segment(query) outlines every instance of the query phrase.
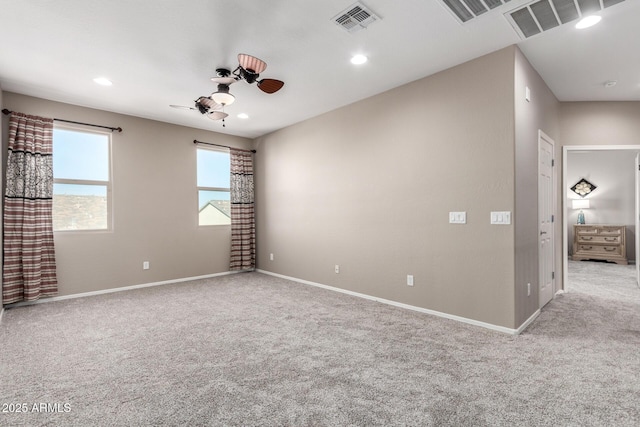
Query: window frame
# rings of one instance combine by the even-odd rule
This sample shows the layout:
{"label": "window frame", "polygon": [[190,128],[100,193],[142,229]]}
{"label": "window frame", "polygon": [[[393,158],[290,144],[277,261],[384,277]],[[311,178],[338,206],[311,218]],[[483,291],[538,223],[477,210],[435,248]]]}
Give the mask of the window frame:
{"label": "window frame", "polygon": [[200,199],[200,191],[209,191],[224,192],[231,193],[231,188],[200,186],[198,184],[198,150],[220,152],[229,155],[229,167],[230,165],[230,150],[227,148],[209,146],[205,147],[196,145],[196,207],[197,205],[196,214],[196,223],[198,227],[231,227],[231,222],[228,224],[200,224],[200,210],[201,212],[199,197]]}
{"label": "window frame", "polygon": [[[113,232],[113,172],[112,167],[113,163],[112,142],[112,132],[85,127],[80,125],[54,123],[54,130],[58,129],[81,133],[92,134],[106,136],[107,140],[107,164],[108,181],[61,178],[56,178],[54,173],[54,177],[53,184],[85,185],[106,186],[107,210],[107,228],[65,229],[59,230],[53,229],[54,233],[109,233]],[[56,152],[52,150],[54,158]],[[55,144],[55,132],[53,143]],[[55,199],[55,192],[53,196]]]}

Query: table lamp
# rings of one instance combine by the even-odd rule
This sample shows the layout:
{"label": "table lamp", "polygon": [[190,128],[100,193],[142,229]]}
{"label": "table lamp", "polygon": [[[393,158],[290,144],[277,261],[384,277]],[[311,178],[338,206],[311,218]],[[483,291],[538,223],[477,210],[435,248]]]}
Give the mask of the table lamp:
{"label": "table lamp", "polygon": [[578,214],[577,224],[585,224],[585,218],[584,214],[583,209],[587,209],[590,207],[590,203],[589,199],[573,199],[572,202],[572,208],[575,209],[580,209],[580,212]]}

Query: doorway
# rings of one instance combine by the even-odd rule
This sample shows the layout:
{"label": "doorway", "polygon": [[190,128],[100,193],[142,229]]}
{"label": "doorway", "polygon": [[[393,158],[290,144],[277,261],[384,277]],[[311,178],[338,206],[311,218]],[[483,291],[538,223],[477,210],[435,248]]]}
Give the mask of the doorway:
{"label": "doorway", "polygon": [[[627,256],[632,261],[636,261],[640,254],[636,249],[638,245],[638,212],[637,181],[635,158],[640,151],[640,145],[627,145],[623,146],[563,146],[562,212],[563,244],[563,288],[566,292],[571,286],[568,277],[569,259],[573,241],[573,234],[570,229],[571,224],[577,222],[578,210],[573,210],[571,200],[582,199],[570,189],[580,178],[585,178],[597,187],[592,192],[586,199],[590,199],[589,209],[582,210],[586,224],[593,223],[618,223],[627,227]],[[602,168],[614,168],[614,174],[619,175],[624,171],[624,190],[617,187],[597,173],[600,164],[593,159],[602,159]],[[590,158],[590,168],[582,169],[578,179],[574,169],[582,156]],[[604,165],[616,158],[625,160],[617,166]],[[620,197],[617,193],[621,191],[626,191],[627,197]]]}

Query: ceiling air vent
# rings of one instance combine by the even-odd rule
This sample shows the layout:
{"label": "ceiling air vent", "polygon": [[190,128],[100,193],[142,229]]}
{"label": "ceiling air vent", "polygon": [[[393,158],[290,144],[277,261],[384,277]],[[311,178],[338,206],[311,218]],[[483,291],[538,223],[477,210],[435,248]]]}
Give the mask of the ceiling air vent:
{"label": "ceiling air vent", "polygon": [[332,19],[335,23],[351,33],[358,31],[365,28],[370,24],[380,19],[369,9],[360,2],[357,2],[352,5],[337,15]]}
{"label": "ceiling air vent", "polygon": [[525,39],[559,26],[578,19],[598,12],[603,9],[621,2],[625,0],[535,0],[519,8],[506,13],[505,16],[510,22],[521,38]]}
{"label": "ceiling air vent", "polygon": [[444,6],[448,8],[461,23],[464,23],[476,17],[511,1],[512,0],[440,0]]}

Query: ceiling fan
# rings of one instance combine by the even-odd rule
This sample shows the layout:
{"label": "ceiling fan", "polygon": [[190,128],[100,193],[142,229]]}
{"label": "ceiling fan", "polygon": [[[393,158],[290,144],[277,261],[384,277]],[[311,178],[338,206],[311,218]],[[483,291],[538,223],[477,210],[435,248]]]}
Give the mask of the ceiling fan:
{"label": "ceiling fan", "polygon": [[226,68],[216,68],[216,77],[211,78],[212,82],[217,83],[217,91],[213,92],[210,96],[201,96],[194,101],[195,106],[191,107],[176,105],[170,105],[171,107],[176,108],[195,110],[213,120],[222,120],[225,128],[224,119],[229,115],[224,111],[224,107],[232,104],[235,100],[235,96],[229,92],[229,86],[238,81],[243,80],[250,84],[256,83],[257,87],[262,91],[268,94],[274,93],[280,90],[284,85],[284,81],[273,79],[259,79],[261,73],[266,69],[267,65],[264,61],[251,55],[243,54],[238,54],[238,60],[239,64],[236,69],[232,71]]}

